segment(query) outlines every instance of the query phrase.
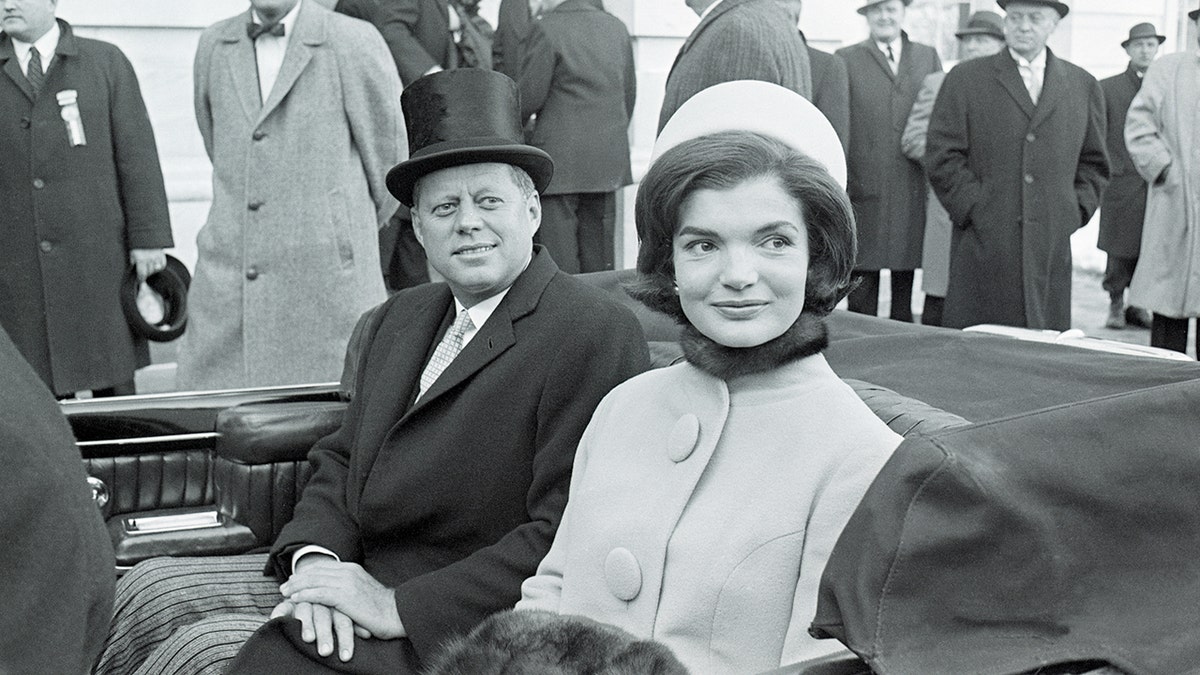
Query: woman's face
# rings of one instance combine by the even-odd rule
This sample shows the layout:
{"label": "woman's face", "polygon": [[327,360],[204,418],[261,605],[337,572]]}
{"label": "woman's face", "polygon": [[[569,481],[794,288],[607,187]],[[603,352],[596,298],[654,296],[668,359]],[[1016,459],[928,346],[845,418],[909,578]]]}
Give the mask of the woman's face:
{"label": "woman's face", "polygon": [[727,190],[701,189],[686,197],[680,210],[680,226],[673,240],[673,261],[681,306],[689,321],[703,334],[721,345],[738,348],[758,346],[783,334],[797,319],[804,305],[809,258],[807,232],[799,204],[771,177],[748,179]]}

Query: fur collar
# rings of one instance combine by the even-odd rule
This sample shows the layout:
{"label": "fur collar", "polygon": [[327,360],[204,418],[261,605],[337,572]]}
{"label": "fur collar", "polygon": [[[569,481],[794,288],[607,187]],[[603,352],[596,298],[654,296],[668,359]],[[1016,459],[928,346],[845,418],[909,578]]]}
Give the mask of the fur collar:
{"label": "fur collar", "polygon": [[780,366],[821,352],[828,344],[828,334],[824,318],[803,311],[794,324],[780,336],[761,345],[744,348],[733,348],[718,344],[702,334],[689,323],[685,323],[680,338],[680,343],[686,360],[698,369],[726,381],[742,376],[770,371]]}

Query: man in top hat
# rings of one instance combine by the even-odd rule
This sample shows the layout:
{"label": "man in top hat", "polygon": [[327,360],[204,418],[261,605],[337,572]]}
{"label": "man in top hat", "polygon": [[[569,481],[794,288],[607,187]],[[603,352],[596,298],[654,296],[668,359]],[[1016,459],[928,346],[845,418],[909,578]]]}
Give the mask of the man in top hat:
{"label": "man in top hat", "polygon": [[721,82],[741,80],[761,80],[788,88],[812,100],[812,82],[807,49],[796,33],[795,25],[775,0],[683,0],[700,17],[700,21],[682,45],[668,74],[658,126],[660,132],[677,109],[696,93]]}
{"label": "man in top hat", "polygon": [[[922,324],[940,326],[948,281],[950,248],[952,227],[949,216],[933,191],[929,189],[926,201],[926,216],[922,258],[922,290],[925,296],[921,320]],[[909,116],[901,140],[902,148],[906,156],[917,162],[923,162],[926,151],[926,137],[931,113],[945,76],[942,71],[926,76]],[[962,61],[995,54],[1005,47],[1003,20],[995,12],[982,11],[971,14],[964,28],[956,32]]]}
{"label": "man in top hat", "polygon": [[836,51],[847,63],[850,93],[850,136],[848,158],[849,179],[847,190],[854,207],[858,232],[858,254],[855,265],[855,277],[860,285],[847,298],[850,310],[871,315],[878,313],[880,270],[891,269],[891,319],[912,322],[912,288],[916,269],[920,267],[925,219],[926,182],[920,165],[906,157],[901,148],[901,133],[926,75],[941,71],[941,62],[934,48],[911,41],[901,27],[909,0],[867,0],[857,11],[865,17],[870,32],[867,40]]}
{"label": "man in top hat", "polygon": [[201,34],[195,60],[195,108],[198,126],[213,167],[213,202],[197,239],[198,259],[189,295],[189,325],[180,345],[176,383],[183,389],[213,389],[336,381],[351,329],[360,313],[386,298],[379,264],[378,229],[398,207],[382,182],[383,173],[407,154],[399,107],[400,83],[382,38],[369,24],[331,12],[315,0],[251,0],[248,11],[212,25]]}
{"label": "man in top hat", "polygon": [[1086,71],[1055,56],[1045,43],[1069,8],[1061,2],[1049,0],[999,0],[1007,14],[1004,21],[1007,48],[994,55],[959,64],[947,76],[935,104],[928,131],[926,163],[930,182],[953,222],[950,271],[943,324],[953,328],[985,323],[1058,330],[1070,329],[1072,269],[1070,235],[1088,222],[1097,207],[1109,174],[1106,149],[1104,99],[1098,82]]}
{"label": "man in top hat", "polygon": [[539,191],[550,182],[553,164],[545,153],[522,142],[516,85],[492,70],[462,69],[422,77],[402,94],[413,157],[388,172],[388,189],[412,210],[415,231],[444,282],[401,290],[372,315],[356,366],[356,390],[339,431],[319,442],[308,456],[314,473],[269,556],[147,561],[127,573],[119,587],[112,637],[97,672],[200,672],[201,667],[232,658],[242,640],[265,623],[232,667],[234,672],[326,672],[344,667],[358,673],[415,673],[445,640],[519,600],[521,582],[534,571],[551,544],[566,498],[574,451],[596,405],[612,387],[648,367],[647,347],[636,317],[605,292],[562,273],[532,238],[540,222]]}
{"label": "man in top hat", "polygon": [[0,232],[4,240],[0,260],[0,325],[48,387],[60,398],[89,389],[93,395],[134,394],[134,370],[150,363],[147,341],[131,331],[120,304],[120,287],[130,264],[142,280],[165,267],[163,249],[173,246],[166,196],[153,132],[134,71],[126,56],[114,45],[76,36],[69,23],[55,18],[57,0],[5,1],[0,9],[0,117],[7,122],[0,126]]}
{"label": "man in top hat", "polygon": [[1137,265],[1146,200],[1147,183],[1137,172],[1126,147],[1124,136],[1126,117],[1130,104],[1140,88],[1146,71],[1155,58],[1165,36],[1159,35],[1151,23],[1140,23],[1130,29],[1128,38],[1121,44],[1131,59],[1125,72],[1099,81],[1105,97],[1107,118],[1107,146],[1111,168],[1111,180],[1104,193],[1100,214],[1098,247],[1108,254],[1102,287],[1110,296],[1110,309],[1105,326],[1120,329],[1129,324],[1144,328],[1150,328],[1150,316],[1146,310],[1124,304],[1124,295]]}
{"label": "man in top hat", "polygon": [[1189,50],[1161,57],[1147,69],[1142,86],[1130,106],[1125,127],[1125,141],[1137,172],[1149,183],[1139,260],[1130,286],[1130,304],[1152,311],[1151,345],[1186,352],[1189,318],[1200,316],[1200,200],[1200,93],[1200,49],[1200,11],[1198,7],[1187,14],[1195,26],[1198,44]]}

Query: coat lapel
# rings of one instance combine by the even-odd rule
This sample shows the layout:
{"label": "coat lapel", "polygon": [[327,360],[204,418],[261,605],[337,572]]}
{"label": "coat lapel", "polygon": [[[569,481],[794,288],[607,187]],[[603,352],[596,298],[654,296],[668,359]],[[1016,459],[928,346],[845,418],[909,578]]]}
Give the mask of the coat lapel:
{"label": "coat lapel", "polygon": [[[895,80],[896,76],[892,71],[887,62],[886,56],[878,47],[873,39],[869,38],[862,43],[863,47],[890,80]],[[905,54],[902,49],[901,60],[903,61]]]}
{"label": "coat lapel", "polygon": [[258,83],[256,54],[252,43],[246,33],[245,25],[251,21],[251,14],[249,10],[243,15],[244,21],[230,23],[220,39],[225,46],[221,53],[234,85],[237,97],[247,118],[253,119],[257,117],[262,107],[261,96]]}
{"label": "coat lapel", "polygon": [[1065,75],[1065,68],[1059,59],[1047,48],[1045,73],[1044,74],[1041,93],[1035,109],[1032,125],[1036,126],[1046,119],[1054,110],[1065,95],[1064,90],[1068,85]]}
{"label": "coat lapel", "polygon": [[31,102],[33,98],[33,93],[28,81],[21,69],[19,61],[16,57],[15,50],[10,37],[5,34],[0,34],[0,60],[3,64],[2,70],[20,89]]}
{"label": "coat lapel", "polygon": [[295,22],[295,35],[289,38],[286,53],[276,80],[259,114],[256,125],[261,123],[282,101],[312,58],[312,49],[322,44],[325,39],[325,17],[317,13],[312,3],[302,3]]}
{"label": "coat lapel", "polygon": [[1005,48],[999,53],[992,57],[996,76],[1002,86],[1018,105],[1027,117],[1032,118],[1034,114],[1034,105],[1017,68],[1017,64]]}
{"label": "coat lapel", "polygon": [[519,278],[485,324],[408,413],[413,414],[474,375],[516,343],[513,323],[534,311],[546,286],[558,269],[544,252],[535,252],[535,256],[529,267]]}

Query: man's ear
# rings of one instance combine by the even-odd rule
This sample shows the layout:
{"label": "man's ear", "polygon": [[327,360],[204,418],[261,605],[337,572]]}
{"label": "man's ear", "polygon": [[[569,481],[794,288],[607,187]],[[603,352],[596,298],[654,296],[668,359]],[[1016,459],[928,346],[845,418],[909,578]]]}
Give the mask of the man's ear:
{"label": "man's ear", "polygon": [[542,213],[540,201],[540,195],[534,190],[527,199],[527,207],[529,211],[531,226],[532,224],[530,235],[536,233],[540,226],[541,217]]}
{"label": "man's ear", "polygon": [[424,248],[422,225],[421,219],[418,213],[417,207],[414,205],[410,210],[410,216],[415,237],[420,245]]}

